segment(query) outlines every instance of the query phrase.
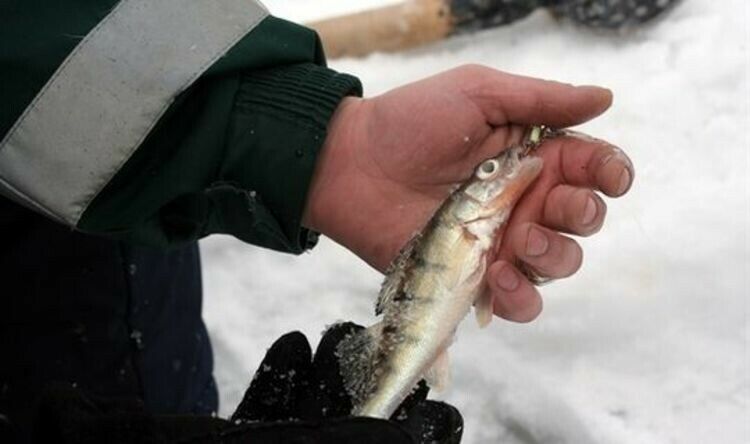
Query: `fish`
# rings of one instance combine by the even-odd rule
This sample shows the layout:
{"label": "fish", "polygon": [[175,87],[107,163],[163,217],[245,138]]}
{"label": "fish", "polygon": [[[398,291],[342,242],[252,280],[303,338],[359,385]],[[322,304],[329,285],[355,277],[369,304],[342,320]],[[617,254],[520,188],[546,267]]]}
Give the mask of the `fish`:
{"label": "fish", "polygon": [[480,163],[471,178],[456,188],[437,210],[423,229],[409,241],[386,271],[376,305],[376,315],[382,315],[382,320],[373,326],[351,334],[342,340],[337,347],[341,375],[353,405],[352,415],[388,419],[421,379],[438,390],[446,385],[450,374],[447,350],[453,341],[457,327],[474,306],[479,324],[484,327],[492,320],[492,300],[484,285],[488,253],[496,240],[496,233],[509,219],[516,203],[541,172],[544,161],[532,153],[543,141],[556,135],[557,131],[545,126],[531,126],[527,131],[521,142],[509,147],[496,156]]}

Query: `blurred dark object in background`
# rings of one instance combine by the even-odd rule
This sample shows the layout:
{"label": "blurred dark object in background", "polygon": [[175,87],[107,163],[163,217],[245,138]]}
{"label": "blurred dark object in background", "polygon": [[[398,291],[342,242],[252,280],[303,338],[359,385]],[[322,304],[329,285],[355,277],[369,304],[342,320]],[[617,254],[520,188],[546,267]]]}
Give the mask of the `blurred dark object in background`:
{"label": "blurred dark object in background", "polygon": [[320,34],[328,58],[364,56],[373,52],[393,52],[423,45],[454,35],[470,33],[483,29],[507,25],[522,19],[538,9],[547,8],[557,17],[585,27],[599,30],[618,31],[630,29],[653,20],[676,5],[681,0],[409,0],[404,2],[379,8],[318,21],[307,24]]}
{"label": "blurred dark object in background", "polygon": [[584,26],[592,28],[610,30],[619,30],[636,27],[654,19],[678,4],[682,0],[547,0],[548,5],[557,16],[564,17]]}

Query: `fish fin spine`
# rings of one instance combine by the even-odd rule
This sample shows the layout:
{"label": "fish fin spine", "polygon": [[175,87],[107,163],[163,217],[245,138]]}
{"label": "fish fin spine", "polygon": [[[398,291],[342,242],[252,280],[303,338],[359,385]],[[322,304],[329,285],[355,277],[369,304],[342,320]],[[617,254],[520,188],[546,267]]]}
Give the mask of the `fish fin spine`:
{"label": "fish fin spine", "polygon": [[393,302],[395,297],[403,288],[406,276],[406,270],[413,261],[417,247],[422,237],[422,234],[417,234],[404,246],[397,257],[390,264],[385,273],[385,278],[382,284],[377,300],[375,309],[376,315],[382,314]]}

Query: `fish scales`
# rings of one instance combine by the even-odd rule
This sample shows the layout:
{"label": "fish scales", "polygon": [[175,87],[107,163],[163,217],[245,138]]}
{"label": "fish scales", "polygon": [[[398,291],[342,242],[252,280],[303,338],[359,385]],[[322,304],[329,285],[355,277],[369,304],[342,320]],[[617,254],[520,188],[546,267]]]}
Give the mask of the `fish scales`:
{"label": "fish scales", "polygon": [[376,314],[382,314],[382,321],[369,329],[352,335],[341,343],[338,348],[342,376],[353,401],[354,415],[389,418],[422,377],[432,376],[433,384],[441,385],[448,372],[447,349],[453,339],[456,328],[476,302],[479,323],[486,323],[491,317],[491,302],[480,298],[486,266],[486,255],[493,243],[495,233],[508,219],[516,202],[541,171],[542,159],[527,155],[545,139],[557,135],[557,131],[538,126],[530,128],[522,142],[505,150],[499,156],[482,162],[471,179],[457,189],[440,207],[422,231],[409,242],[387,270],[376,308]]}

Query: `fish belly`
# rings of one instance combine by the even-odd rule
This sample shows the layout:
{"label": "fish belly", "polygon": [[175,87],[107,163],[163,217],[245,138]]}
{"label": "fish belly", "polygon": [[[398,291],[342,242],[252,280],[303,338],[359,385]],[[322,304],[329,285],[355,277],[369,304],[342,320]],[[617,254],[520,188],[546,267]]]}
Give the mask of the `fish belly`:
{"label": "fish belly", "polygon": [[424,239],[433,248],[425,248],[413,272],[412,277],[405,285],[404,291],[409,293],[408,303],[403,303],[392,312],[385,315],[384,326],[396,339],[382,341],[381,348],[383,359],[375,369],[379,376],[378,389],[368,401],[363,404],[357,413],[363,416],[387,418],[392,414],[436,360],[452,342],[457,326],[467,315],[479,291],[483,274],[483,253],[457,234],[446,231]]}

